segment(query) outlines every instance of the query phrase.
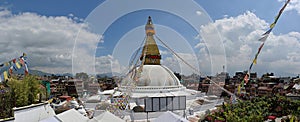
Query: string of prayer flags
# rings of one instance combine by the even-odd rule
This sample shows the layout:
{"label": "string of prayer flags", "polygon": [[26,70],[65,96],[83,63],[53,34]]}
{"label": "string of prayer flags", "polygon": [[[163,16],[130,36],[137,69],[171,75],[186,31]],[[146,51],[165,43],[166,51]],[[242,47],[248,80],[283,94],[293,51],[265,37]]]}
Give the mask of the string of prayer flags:
{"label": "string of prayer flags", "polygon": [[283,12],[287,5],[290,1],[291,0],[287,0],[283,7],[281,9],[278,14],[275,18],[275,20],[270,26],[270,28],[274,28],[279,18]]}
{"label": "string of prayer flags", "polygon": [[16,58],[4,63],[0,64],[0,68],[3,67],[9,67],[7,71],[5,71],[1,74],[0,75],[1,76],[0,79],[1,81],[6,80],[13,74],[13,70],[16,71],[19,69],[22,69],[20,68],[24,67],[24,74],[27,75],[28,73],[28,68],[26,60],[27,56],[26,58],[27,54],[25,53],[23,53],[20,57],[16,59]]}
{"label": "string of prayer flags", "polygon": [[284,5],[280,10],[276,17],[275,18],[274,22],[270,25],[270,28],[266,32],[262,34],[262,37],[258,40],[262,42],[262,43],[258,49],[258,51],[255,56],[255,57],[250,65],[249,69],[243,80],[241,85],[242,85],[243,88],[244,86],[244,80],[246,84],[247,83],[249,79],[251,70],[253,65],[253,64],[257,64],[257,58],[263,47],[265,42],[269,36],[269,35],[275,26],[279,18],[283,12],[287,5],[290,1],[291,0],[287,0]]}
{"label": "string of prayer flags", "polygon": [[263,34],[262,33],[262,37],[258,40],[263,42],[260,46],[257,53],[256,54],[254,59],[253,60],[251,65],[250,66],[248,73],[251,69],[253,67],[251,66],[254,62],[255,65],[257,62],[257,58],[259,54],[260,53],[262,48],[263,48],[264,44],[264,43],[275,26],[279,18],[283,12],[287,5],[290,1],[291,0],[287,0],[284,5],[280,10],[278,14],[275,18],[274,22],[270,25],[270,29]]}

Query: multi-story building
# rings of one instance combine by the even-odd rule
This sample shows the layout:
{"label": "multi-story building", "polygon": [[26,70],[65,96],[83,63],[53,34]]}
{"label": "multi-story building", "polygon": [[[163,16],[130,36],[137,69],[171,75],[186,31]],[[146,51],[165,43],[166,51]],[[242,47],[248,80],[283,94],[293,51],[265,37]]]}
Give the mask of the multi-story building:
{"label": "multi-story building", "polygon": [[76,96],[77,98],[77,94],[76,85],[74,81],[74,80],[57,79],[53,79],[51,80],[50,81],[50,89],[51,93],[49,93],[53,96],[59,96],[63,95]]}
{"label": "multi-story building", "polygon": [[77,96],[82,96],[83,95],[84,87],[84,82],[82,80],[78,79],[70,79],[69,82],[74,82],[77,94],[79,95]]}
{"label": "multi-story building", "polygon": [[90,94],[97,94],[98,90],[100,90],[100,86],[99,83],[95,83],[93,82],[88,84],[88,89],[87,89]]}

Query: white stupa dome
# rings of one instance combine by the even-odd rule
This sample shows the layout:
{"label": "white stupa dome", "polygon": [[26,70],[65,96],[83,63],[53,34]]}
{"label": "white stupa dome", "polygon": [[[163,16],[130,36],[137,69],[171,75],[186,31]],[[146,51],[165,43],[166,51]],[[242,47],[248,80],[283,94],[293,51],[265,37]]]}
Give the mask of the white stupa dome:
{"label": "white stupa dome", "polygon": [[[128,85],[132,84],[127,82],[135,82],[134,92],[151,93],[158,93],[174,91],[178,91],[184,89],[182,88],[186,89],[180,83],[179,79],[177,78],[171,70],[166,67],[162,65],[144,65],[142,68],[141,72],[136,74],[137,76],[135,80],[134,81],[133,75],[132,73],[128,73],[130,74],[125,78],[122,80],[120,89],[124,91],[126,89],[131,87]],[[138,66],[137,70],[139,68]]]}
{"label": "white stupa dome", "polygon": [[180,82],[176,76],[166,67],[159,65],[144,65],[139,79],[137,83],[137,86],[152,86],[157,87],[172,86],[176,86],[180,85]]}

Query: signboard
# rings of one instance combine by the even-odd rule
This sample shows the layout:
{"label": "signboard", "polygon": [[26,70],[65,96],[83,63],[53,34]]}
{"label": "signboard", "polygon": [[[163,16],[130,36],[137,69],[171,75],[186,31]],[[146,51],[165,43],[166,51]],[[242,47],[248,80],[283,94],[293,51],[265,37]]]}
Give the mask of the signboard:
{"label": "signboard", "polygon": [[145,107],[145,112],[149,112],[164,111],[182,110],[185,110],[186,108],[186,96],[169,96],[165,97],[152,97],[146,98],[144,99]]}

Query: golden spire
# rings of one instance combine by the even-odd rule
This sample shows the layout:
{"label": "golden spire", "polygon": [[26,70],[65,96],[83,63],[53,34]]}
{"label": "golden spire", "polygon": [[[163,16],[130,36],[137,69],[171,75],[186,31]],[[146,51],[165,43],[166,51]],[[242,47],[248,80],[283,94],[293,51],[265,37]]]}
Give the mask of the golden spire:
{"label": "golden spire", "polygon": [[160,65],[160,61],[161,57],[158,47],[155,41],[153,36],[155,33],[154,27],[152,23],[151,17],[149,15],[147,23],[145,27],[146,34],[147,36],[145,44],[143,48],[142,54],[140,58],[140,60],[142,60],[143,62],[143,58],[145,58],[143,63],[145,65]]}

